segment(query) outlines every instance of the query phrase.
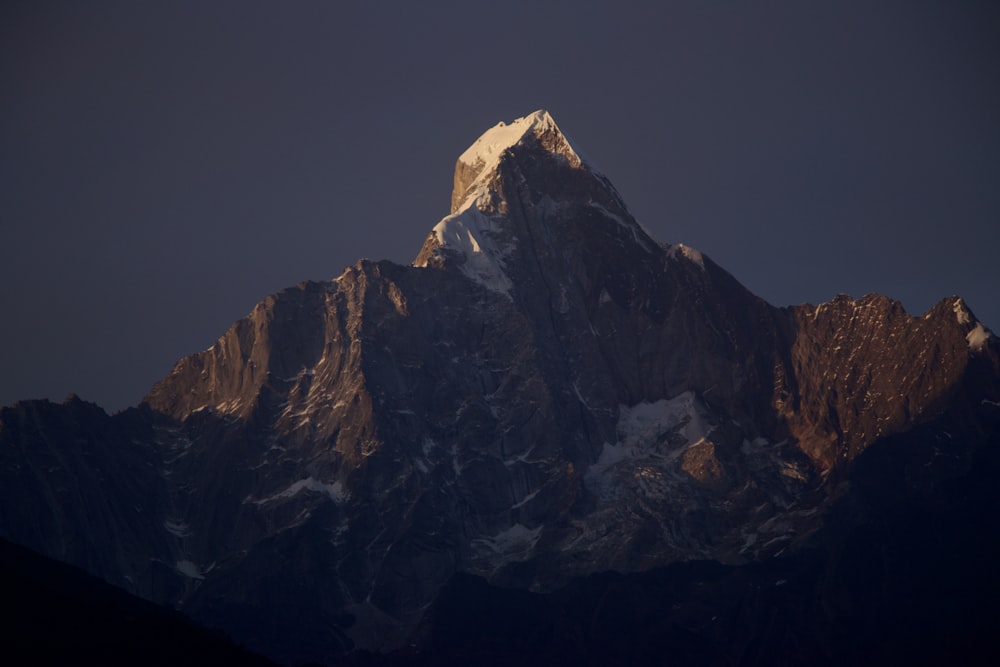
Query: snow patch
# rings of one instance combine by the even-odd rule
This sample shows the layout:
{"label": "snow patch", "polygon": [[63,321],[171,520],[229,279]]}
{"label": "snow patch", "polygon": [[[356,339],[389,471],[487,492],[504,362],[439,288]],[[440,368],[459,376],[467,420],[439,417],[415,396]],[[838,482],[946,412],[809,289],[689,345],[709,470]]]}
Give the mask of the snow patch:
{"label": "snow patch", "polygon": [[453,443],[450,451],[451,455],[452,468],[455,475],[456,479],[461,476],[462,472],[462,467],[459,463],[458,456],[458,447],[457,443]]}
{"label": "snow patch", "polygon": [[430,472],[432,465],[430,457],[437,446],[434,440],[425,435],[421,447],[421,456],[417,456],[413,460],[415,467],[422,473],[426,474]]}
{"label": "snow patch", "polygon": [[[653,403],[645,402],[632,406],[620,406],[617,428],[618,443],[604,443],[598,459],[588,470],[585,476],[585,484],[604,498],[614,495],[615,483],[614,474],[620,468],[631,469],[648,459],[661,459],[659,465],[673,463],[692,445],[705,441],[714,429],[708,418],[708,412],[693,392],[687,391],[671,399],[662,399]],[[674,432],[683,437],[684,442],[665,451],[659,446],[664,436]]]}
{"label": "snow patch", "polygon": [[511,506],[511,509],[516,509],[522,507],[530,502],[539,494],[540,490],[536,490],[528,494],[523,499]]}
{"label": "snow patch", "polygon": [[255,501],[255,504],[260,505],[266,504],[280,499],[293,497],[305,490],[326,495],[331,500],[336,503],[340,503],[347,499],[348,495],[344,490],[341,482],[325,483],[312,477],[308,477],[294,483],[284,490],[278,493],[261,500]]}
{"label": "snow patch", "polygon": [[231,414],[239,412],[243,406],[242,400],[238,399],[233,399],[224,402],[215,407],[216,411],[223,414]]}
{"label": "snow patch", "polygon": [[786,461],[781,463],[780,474],[791,479],[801,482],[805,482],[809,479],[806,474],[796,463]]}
{"label": "snow patch", "polygon": [[[744,438],[741,448],[741,452],[746,455],[758,453],[763,451],[771,445],[770,441],[762,437],[756,437],[751,441]],[[785,441],[782,441],[779,445],[783,445]]]}
{"label": "snow patch", "polygon": [[512,244],[500,242],[497,238],[498,229],[496,223],[475,206],[476,198],[470,198],[459,211],[446,217],[432,229],[440,246],[458,253],[465,259],[460,268],[465,275],[490,290],[505,294],[509,297],[512,284],[504,269],[504,258],[508,256],[513,249]]}
{"label": "snow patch", "polygon": [[686,420],[679,431],[691,445],[705,438],[713,428],[707,421],[705,411],[692,391],[687,391],[671,399],[662,399],[653,403],[643,402],[631,407],[621,406],[619,414],[618,433],[621,443],[628,446],[640,446],[654,440],[660,435],[673,429]]}
{"label": "snow patch", "polygon": [[202,580],[205,578],[199,566],[193,562],[187,559],[176,562],[175,569],[183,575],[191,579]]}
{"label": "snow patch", "polygon": [[953,304],[953,310],[959,324],[970,324],[970,317],[962,299],[958,297]]}
{"label": "snow patch", "polygon": [[491,537],[474,539],[472,543],[484,546],[497,554],[514,554],[527,552],[534,548],[540,538],[543,526],[531,529],[520,523],[516,523],[509,528]]}
{"label": "snow patch", "polygon": [[668,256],[673,259],[677,259],[678,257],[682,257],[695,264],[705,271],[704,257],[701,252],[693,248],[681,244],[677,244],[669,247]]}
{"label": "snow patch", "polygon": [[180,521],[168,520],[163,523],[165,529],[171,534],[179,538],[183,538],[189,536],[190,532],[188,524]]}
{"label": "snow patch", "polygon": [[992,335],[990,331],[985,328],[981,323],[977,323],[975,327],[969,331],[966,337],[970,349],[974,351],[980,351]]}
{"label": "snow patch", "polygon": [[588,403],[582,394],[579,388],[578,381],[574,381],[572,385],[575,394],[581,404],[585,407],[589,409],[590,407]]}
{"label": "snow patch", "polygon": [[556,311],[561,314],[565,314],[569,312],[571,308],[568,298],[568,288],[564,285],[560,285],[560,295],[559,304]]}

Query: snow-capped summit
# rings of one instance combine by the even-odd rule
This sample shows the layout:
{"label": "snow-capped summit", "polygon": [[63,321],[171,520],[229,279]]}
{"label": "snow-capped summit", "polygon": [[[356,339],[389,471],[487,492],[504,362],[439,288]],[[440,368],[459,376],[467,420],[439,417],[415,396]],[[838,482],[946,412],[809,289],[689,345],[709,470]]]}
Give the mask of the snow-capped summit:
{"label": "snow-capped summit", "polygon": [[574,242],[636,246],[645,254],[656,245],[629,213],[612,183],[588,162],[560,129],[548,111],[540,110],[509,123],[500,122],[480,136],[456,161],[450,214],[433,227],[413,266],[455,266],[468,277],[491,290],[511,296],[515,274],[524,277],[524,271],[509,272],[510,265],[537,265],[537,258],[552,253],[539,247],[539,243],[559,248]]}
{"label": "snow-capped summit", "polygon": [[[564,157],[571,166],[580,167],[584,161],[561,131],[550,114],[544,110],[538,110],[533,113],[515,120],[509,124],[502,121],[485,132],[464,152],[459,156],[456,176],[454,198],[464,199],[472,188],[477,185],[499,166],[501,158],[504,153],[531,138],[538,140],[552,153]],[[453,212],[462,202],[453,200]],[[462,177],[461,183],[459,179],[460,172]]]}

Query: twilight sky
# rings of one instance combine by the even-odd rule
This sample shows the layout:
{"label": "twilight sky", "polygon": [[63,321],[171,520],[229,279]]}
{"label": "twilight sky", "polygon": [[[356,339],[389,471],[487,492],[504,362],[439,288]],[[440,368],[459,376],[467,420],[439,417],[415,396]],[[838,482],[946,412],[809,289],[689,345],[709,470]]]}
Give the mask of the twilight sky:
{"label": "twilight sky", "polygon": [[776,305],[827,301],[839,292],[858,297],[874,290],[897,298],[915,315],[949,294],[961,294],[984,323],[1000,328],[1000,5],[989,1],[691,2],[205,2],[9,2],[0,4],[0,406],[28,397],[60,400],[71,390],[114,411],[135,403],[180,357],[205,348],[266,295],[305,279],[330,279],[361,257],[409,263],[432,226],[447,213],[454,160],[486,128],[544,107],[617,187],[635,215],[659,240],[689,244],[711,256],[752,290]]}

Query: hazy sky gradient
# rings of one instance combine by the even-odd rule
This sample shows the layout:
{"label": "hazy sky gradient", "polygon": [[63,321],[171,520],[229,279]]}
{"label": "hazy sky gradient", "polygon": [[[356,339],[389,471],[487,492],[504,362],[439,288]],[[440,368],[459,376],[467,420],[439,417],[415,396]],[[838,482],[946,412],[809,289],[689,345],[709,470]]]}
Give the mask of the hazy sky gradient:
{"label": "hazy sky gradient", "polygon": [[576,2],[65,2],[5,2],[0,12],[0,405],[38,396],[61,400],[70,390],[115,411],[133,403],[182,356],[206,348],[265,295],[304,279],[330,279],[361,257],[410,263],[431,227],[448,212],[454,159],[491,125],[544,108],[616,185],[637,218],[660,240],[690,244],[708,254],[755,292],[776,305],[825,301],[842,292],[858,297],[873,290],[898,298],[915,315],[949,294],[962,294],[985,324],[1000,328],[1000,12],[995,2]]}

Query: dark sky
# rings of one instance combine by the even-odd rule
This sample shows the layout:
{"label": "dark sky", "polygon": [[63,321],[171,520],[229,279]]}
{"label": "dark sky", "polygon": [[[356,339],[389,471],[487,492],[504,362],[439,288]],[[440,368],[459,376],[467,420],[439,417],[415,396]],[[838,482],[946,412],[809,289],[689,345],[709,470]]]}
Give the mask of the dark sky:
{"label": "dark sky", "polygon": [[7,1],[0,13],[0,405],[38,396],[60,400],[71,390],[114,411],[135,403],[180,357],[205,348],[265,295],[305,279],[330,279],[361,257],[409,263],[432,226],[447,213],[454,160],[485,129],[543,107],[615,184],[638,219],[660,240],[686,243],[706,252],[755,292],[777,305],[826,301],[838,293],[881,292],[897,298],[915,315],[949,294],[962,294],[985,324],[1000,328],[1000,16],[996,2],[608,2],[69,2]]}

